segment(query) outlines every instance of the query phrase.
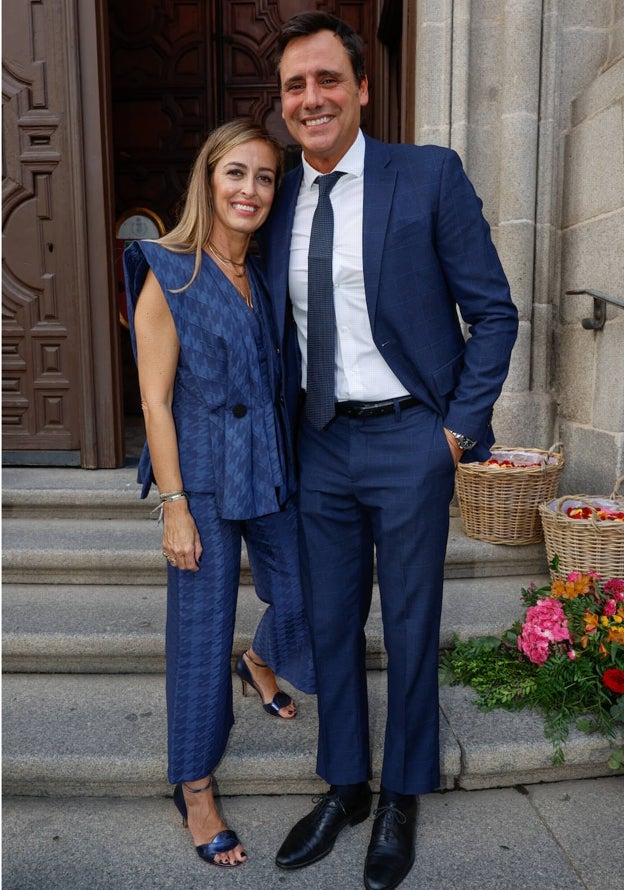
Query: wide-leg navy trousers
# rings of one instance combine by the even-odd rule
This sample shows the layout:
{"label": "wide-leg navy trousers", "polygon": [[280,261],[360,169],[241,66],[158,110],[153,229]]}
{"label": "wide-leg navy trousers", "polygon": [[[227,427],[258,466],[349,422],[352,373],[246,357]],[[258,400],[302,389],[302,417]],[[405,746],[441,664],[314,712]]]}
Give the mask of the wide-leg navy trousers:
{"label": "wide-leg navy trousers", "polygon": [[241,541],[245,539],[257,595],[268,606],[254,635],[253,650],[282,677],[304,692],[315,692],[315,684],[310,637],[304,610],[299,563],[296,507],[292,499],[277,513],[243,521],[222,520],[217,513],[213,494],[189,494],[189,507],[197,525],[203,548],[199,572],[181,571],[169,565],[166,640],[166,681],[168,724],[168,776],[171,783],[197,780],[212,772],[222,758],[233,721],[231,659],[240,569]]}
{"label": "wide-leg navy trousers", "polygon": [[365,659],[365,625],[370,608],[373,579],[373,559],[376,552],[385,645],[388,654],[386,727],[381,782],[384,787],[403,794],[424,793],[439,786],[439,759],[438,652],[444,564],[455,469],[440,417],[421,405],[400,411],[397,405],[393,414],[359,420],[338,416],[327,429],[318,432],[303,420],[299,438],[302,574],[315,655],[319,719],[317,773],[331,784],[350,784],[369,779],[369,727]]}

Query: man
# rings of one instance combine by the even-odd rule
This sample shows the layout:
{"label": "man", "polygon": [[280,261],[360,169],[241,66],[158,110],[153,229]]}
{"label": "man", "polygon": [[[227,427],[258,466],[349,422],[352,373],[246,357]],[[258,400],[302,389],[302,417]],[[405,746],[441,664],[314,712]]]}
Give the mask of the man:
{"label": "man", "polygon": [[[490,424],[493,405],[501,391],[517,331],[517,314],[478,199],[454,151],[434,146],[385,145],[361,134],[359,113],[369,100],[361,40],[351,28],[331,15],[310,11],[287,21],[278,37],[277,60],[284,122],[303,150],[302,164],[287,176],[260,237],[278,324],[303,403],[298,433],[302,562],[318,680],[319,733],[317,771],[331,786],[318,805],[293,828],[277,854],[277,865],[288,870],[311,864],[330,852],[340,831],[369,817],[371,802],[364,628],[370,607],[375,549],[387,655],[387,714],[380,796],[365,865],[364,882],[368,890],[389,890],[401,883],[413,864],[418,795],[439,786],[437,662],[444,562],[456,462],[464,456],[483,461],[494,440]],[[316,413],[321,391],[317,339],[331,342],[331,400],[329,417]],[[325,286],[317,277],[329,256],[335,318],[319,337],[316,299]],[[315,219],[328,195],[333,215],[333,241],[320,241]],[[465,341],[456,309],[470,328]],[[324,183],[316,178],[336,171],[342,174]]]}

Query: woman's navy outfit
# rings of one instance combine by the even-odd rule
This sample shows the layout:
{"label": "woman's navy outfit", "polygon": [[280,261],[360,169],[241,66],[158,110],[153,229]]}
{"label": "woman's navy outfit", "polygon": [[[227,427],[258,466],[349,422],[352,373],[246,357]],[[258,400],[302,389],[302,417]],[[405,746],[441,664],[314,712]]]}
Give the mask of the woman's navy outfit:
{"label": "woman's navy outfit", "polygon": [[[168,773],[170,782],[192,781],[212,773],[223,755],[233,721],[231,658],[239,580],[241,541],[245,539],[257,595],[268,605],[255,634],[252,648],[276,673],[304,692],[315,692],[309,632],[304,613],[299,567],[292,450],[283,412],[281,364],[260,272],[251,258],[248,264],[254,307],[251,311],[231,283],[207,255],[203,255],[200,272],[191,286],[177,293],[192,278],[194,254],[178,254],[152,242],[134,242],[124,253],[130,327],[135,350],[134,311],[149,268],[155,273],[172,313],[180,345],[172,405],[183,485],[204,548],[197,573],[168,566],[168,597],[166,634],[168,735]],[[145,498],[154,479],[147,444],[139,461],[139,481]]]}

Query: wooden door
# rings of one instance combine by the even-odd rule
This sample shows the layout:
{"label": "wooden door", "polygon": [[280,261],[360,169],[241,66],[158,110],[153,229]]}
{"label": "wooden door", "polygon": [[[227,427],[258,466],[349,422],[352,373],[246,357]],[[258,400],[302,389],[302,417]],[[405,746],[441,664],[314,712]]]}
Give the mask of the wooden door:
{"label": "wooden door", "polygon": [[58,51],[59,32],[48,5],[14,2],[5,4],[3,86],[3,134],[6,165],[3,186],[3,443],[4,449],[30,449],[77,450],[79,446],[78,415],[71,388],[79,385],[75,328],[72,323],[77,311],[74,296],[75,266],[71,239],[57,238],[59,225],[70,213],[69,163],[63,153],[65,96],[52,60]]}
{"label": "wooden door", "polygon": [[74,0],[5,0],[3,7],[3,363],[3,446],[6,462],[76,464],[89,467],[118,465],[122,458],[121,431],[115,400],[118,381],[116,330],[111,318],[112,278],[107,271],[111,256],[108,223],[110,195],[107,191],[106,148],[106,114],[99,97],[104,91],[101,66],[102,8],[96,1],[82,3],[79,16]]}
{"label": "wooden door", "polygon": [[[262,121],[285,146],[291,164],[299,157],[298,148],[293,145],[281,118],[279,95],[271,58],[278,30],[291,15],[311,9],[308,0],[138,0],[109,0],[109,22],[116,217],[120,219],[134,208],[155,214],[167,229],[174,225],[191,166],[200,145],[216,125],[237,116],[252,116]],[[365,40],[369,72],[375,64],[375,2],[352,0],[348,2],[317,2],[315,7],[340,16],[354,26]],[[121,337],[125,416],[140,415],[138,385],[128,332],[122,321]],[[116,245],[118,285],[123,303],[123,284],[120,260],[124,245]]]}
{"label": "wooden door", "polygon": [[[175,222],[180,197],[184,191],[189,170],[200,144],[217,124],[237,116],[252,116],[262,121],[287,146],[291,140],[281,119],[279,96],[271,58],[277,33],[287,18],[312,6],[307,0],[218,0],[209,3],[202,0],[109,0],[111,75],[115,170],[116,213],[118,217],[133,207],[145,207],[157,214],[168,228]],[[352,24],[365,40],[371,83],[374,84],[374,57],[377,3],[364,0],[314,3],[314,7],[337,15]]]}

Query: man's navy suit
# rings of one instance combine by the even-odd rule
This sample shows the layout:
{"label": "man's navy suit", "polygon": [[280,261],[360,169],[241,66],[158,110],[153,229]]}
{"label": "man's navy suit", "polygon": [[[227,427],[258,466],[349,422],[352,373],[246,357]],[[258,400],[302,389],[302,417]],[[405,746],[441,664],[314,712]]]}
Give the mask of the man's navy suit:
{"label": "man's navy suit", "polygon": [[[429,791],[439,785],[437,661],[443,570],[455,469],[443,427],[478,441],[463,459],[484,460],[494,440],[491,424],[493,406],[505,380],[518,325],[517,313],[478,198],[455,151],[435,146],[388,145],[366,137],[362,243],[365,296],[373,339],[382,357],[418,405],[389,415],[358,420],[339,416],[320,433],[298,416],[299,365],[296,336],[288,299],[289,242],[303,168],[299,167],[285,177],[269,219],[259,234],[277,326],[288,356],[289,413],[299,432],[300,496],[307,606],[312,627],[318,678],[320,732],[317,772],[332,784],[348,784],[365,780],[370,772],[364,628],[370,605],[374,543],[376,554],[388,664],[387,717],[381,781],[385,788],[408,794]],[[469,329],[465,338],[457,311]]]}

